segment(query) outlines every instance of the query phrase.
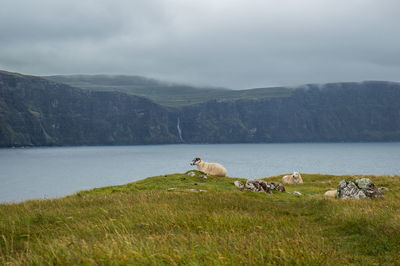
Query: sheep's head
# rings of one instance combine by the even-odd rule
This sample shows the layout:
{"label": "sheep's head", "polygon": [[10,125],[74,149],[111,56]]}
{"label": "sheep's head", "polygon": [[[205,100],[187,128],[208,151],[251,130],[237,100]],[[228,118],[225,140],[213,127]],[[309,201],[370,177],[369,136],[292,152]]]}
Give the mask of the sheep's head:
{"label": "sheep's head", "polygon": [[197,165],[201,162],[201,158],[197,157],[195,158],[194,158],[190,164],[191,165]]}

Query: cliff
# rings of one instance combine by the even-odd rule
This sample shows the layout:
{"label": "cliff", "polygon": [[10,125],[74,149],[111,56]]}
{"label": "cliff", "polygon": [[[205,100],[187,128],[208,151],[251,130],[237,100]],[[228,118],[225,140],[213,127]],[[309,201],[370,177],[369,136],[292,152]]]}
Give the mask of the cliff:
{"label": "cliff", "polygon": [[[19,146],[82,145],[117,145],[140,144],[182,143],[294,142],[349,141],[400,141],[400,84],[391,82],[336,83],[323,85],[308,85],[295,89],[281,96],[265,97],[267,89],[257,89],[257,94],[253,90],[234,92],[235,95],[252,95],[251,98],[242,97],[232,98],[230,90],[225,92],[228,96],[192,105],[176,107],[166,107],[145,98],[116,91],[103,91],[85,90],[42,78],[1,71],[0,76],[0,147]],[[255,95],[264,95],[257,98]]]}

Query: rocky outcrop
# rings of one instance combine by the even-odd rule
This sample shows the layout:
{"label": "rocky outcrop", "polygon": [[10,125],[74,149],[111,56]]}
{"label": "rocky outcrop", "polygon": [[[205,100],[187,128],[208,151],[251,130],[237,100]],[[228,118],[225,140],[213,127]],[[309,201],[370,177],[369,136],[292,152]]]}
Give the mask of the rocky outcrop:
{"label": "rocky outcrop", "polygon": [[241,182],[237,180],[235,182],[234,180],[234,185],[238,188],[242,190],[243,188],[244,190],[244,184]]}
{"label": "rocky outcrop", "polygon": [[285,192],[285,188],[284,185],[278,182],[271,182],[270,187],[271,185],[271,189],[276,190],[281,192]]}
{"label": "rocky outcrop", "polygon": [[240,181],[236,180],[235,182],[234,180],[234,185],[241,190],[246,189],[255,192],[264,192],[268,194],[272,194],[272,190],[280,191],[281,192],[285,192],[285,188],[281,183],[275,182],[271,182],[269,185],[267,181],[259,180],[247,180],[245,184],[244,184]]}
{"label": "rocky outcrop", "polygon": [[269,184],[265,181],[259,180],[247,180],[245,186],[247,189],[256,192],[261,192],[263,191],[267,193],[268,194],[272,194],[271,188]]}
{"label": "rocky outcrop", "polygon": [[368,178],[360,178],[362,179],[358,179],[355,181],[357,185],[364,193],[367,197],[372,198],[382,198],[384,197],[382,193],[381,193],[376,185]]}
{"label": "rocky outcrop", "polygon": [[357,179],[354,184],[354,182],[345,180],[340,181],[338,186],[337,195],[338,198],[342,199],[355,198],[353,199],[368,198],[385,198],[382,194],[371,180],[367,178],[363,178],[361,179]]}

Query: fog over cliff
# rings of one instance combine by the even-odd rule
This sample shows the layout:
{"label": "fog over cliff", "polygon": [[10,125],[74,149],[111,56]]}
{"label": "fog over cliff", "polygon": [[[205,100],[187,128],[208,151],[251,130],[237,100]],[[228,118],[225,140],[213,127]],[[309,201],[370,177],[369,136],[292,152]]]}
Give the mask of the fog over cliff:
{"label": "fog over cliff", "polygon": [[2,0],[0,12],[0,69],[36,75],[67,74],[133,74],[192,84],[220,86],[234,88],[245,88],[280,85],[292,85],[343,81],[386,80],[399,81],[400,61],[400,17],[398,13],[400,2],[395,0],[338,0],[291,0],[277,1],[271,0],[233,1],[221,0],[217,1],[139,0],[132,1],[124,0],[109,1],[101,0],[63,0],[59,1],[45,0]]}

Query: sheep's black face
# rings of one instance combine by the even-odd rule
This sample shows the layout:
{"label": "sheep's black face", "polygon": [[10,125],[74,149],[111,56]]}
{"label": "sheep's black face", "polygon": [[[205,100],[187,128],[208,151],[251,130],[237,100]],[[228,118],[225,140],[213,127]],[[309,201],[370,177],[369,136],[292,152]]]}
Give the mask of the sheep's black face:
{"label": "sheep's black face", "polygon": [[190,164],[191,165],[198,165],[198,163],[202,160],[198,157],[196,158],[194,158]]}

